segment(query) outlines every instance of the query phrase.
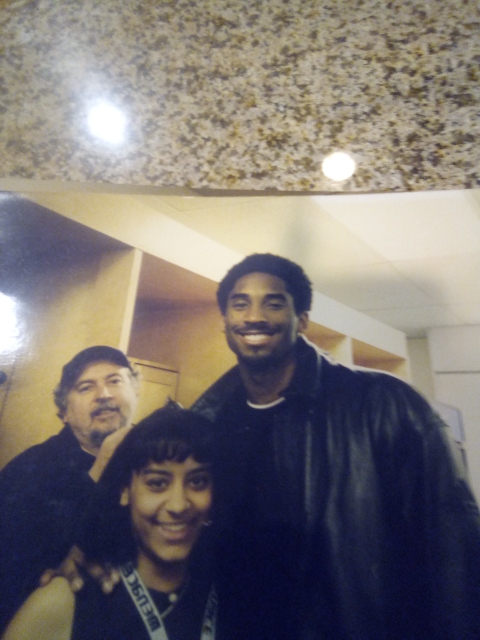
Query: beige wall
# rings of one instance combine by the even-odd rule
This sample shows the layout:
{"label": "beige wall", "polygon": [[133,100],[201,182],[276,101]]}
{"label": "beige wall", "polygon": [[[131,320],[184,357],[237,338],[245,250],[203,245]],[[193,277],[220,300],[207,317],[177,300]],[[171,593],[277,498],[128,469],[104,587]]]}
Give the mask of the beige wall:
{"label": "beige wall", "polygon": [[0,466],[25,449],[59,431],[62,425],[56,414],[52,398],[52,392],[60,377],[62,366],[80,350],[94,344],[107,344],[119,347],[129,333],[133,308],[130,298],[139,266],[138,257],[134,249],[77,256],[70,261],[55,263],[53,258],[31,266],[31,270],[20,272],[11,285],[11,294],[18,302],[21,331],[20,348],[15,357],[0,422]]}
{"label": "beige wall", "polygon": [[[219,281],[230,267],[241,260],[244,256],[208,236],[175,220],[178,209],[187,206],[182,198],[170,199],[162,197],[72,192],[68,193],[37,192],[28,194],[29,199],[68,218],[143,251],[215,282]],[[390,353],[396,357],[406,358],[405,334],[315,291],[310,316],[311,320],[323,326]],[[200,208],[194,211],[195,216],[211,206],[217,220],[212,230],[218,225],[232,229],[230,216],[257,216],[259,203],[250,199],[225,199],[220,207],[218,201],[214,205],[209,198],[199,198]],[[280,197],[279,202],[266,199],[262,206],[275,208],[275,216],[280,215],[276,209],[288,206],[288,202]],[[309,198],[302,200],[302,205],[312,207],[312,213],[316,211],[315,206]]]}
{"label": "beige wall", "polygon": [[221,317],[216,304],[203,305],[167,306],[161,309],[137,309],[135,314],[128,354],[133,357],[157,362],[173,368],[179,372],[179,383],[177,399],[184,407],[189,407],[207,387],[236,362],[235,358],[226,345]]}

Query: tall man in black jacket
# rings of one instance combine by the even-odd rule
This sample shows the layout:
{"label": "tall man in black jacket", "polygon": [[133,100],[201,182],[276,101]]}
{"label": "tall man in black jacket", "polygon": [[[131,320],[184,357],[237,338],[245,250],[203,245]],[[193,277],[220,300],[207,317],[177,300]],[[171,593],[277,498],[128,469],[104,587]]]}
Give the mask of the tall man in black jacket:
{"label": "tall man in black jacket", "polygon": [[77,530],[85,508],[94,491],[94,487],[111,455],[130,427],[137,402],[138,388],[136,374],[124,353],[110,346],[94,346],[81,351],[63,367],[61,379],[54,393],[58,414],[64,425],[61,431],[44,442],[28,449],[12,460],[0,473],[0,629],[5,625],[23,601],[36,587],[43,571],[58,566],[76,540]]}
{"label": "tall man in black jacket", "polygon": [[224,615],[232,623],[228,638],[283,640],[354,640],[472,640],[480,637],[480,517],[473,495],[449,445],[444,424],[419,394],[392,375],[348,368],[332,362],[301,335],[307,326],[312,286],[299,265],[277,256],[256,253],[232,268],[219,285],[217,297],[224,320],[227,342],[238,359],[238,365],[222,377],[197,401],[194,408],[215,422],[223,462],[217,498],[220,508],[222,579],[219,586]]}

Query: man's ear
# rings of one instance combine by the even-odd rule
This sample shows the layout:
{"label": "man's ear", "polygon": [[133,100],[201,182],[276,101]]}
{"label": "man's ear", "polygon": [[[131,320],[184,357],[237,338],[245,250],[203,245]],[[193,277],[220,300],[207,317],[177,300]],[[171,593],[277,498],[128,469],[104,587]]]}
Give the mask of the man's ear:
{"label": "man's ear", "polygon": [[298,327],[298,331],[299,333],[303,333],[307,328],[309,319],[308,312],[304,311],[298,315],[298,321],[299,319]]}
{"label": "man's ear", "polygon": [[120,498],[120,506],[128,506],[130,502],[129,497],[130,499],[129,492],[129,488],[125,487],[122,491]]}

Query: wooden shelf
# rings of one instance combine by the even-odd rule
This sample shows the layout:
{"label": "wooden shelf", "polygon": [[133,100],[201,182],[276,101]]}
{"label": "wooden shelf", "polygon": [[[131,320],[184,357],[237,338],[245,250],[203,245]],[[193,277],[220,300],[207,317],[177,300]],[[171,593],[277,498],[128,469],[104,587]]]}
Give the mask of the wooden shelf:
{"label": "wooden shelf", "polygon": [[409,377],[409,368],[407,359],[336,331],[316,323],[310,322],[308,329],[305,333],[306,337],[330,354],[337,361],[346,365],[355,365],[388,372],[408,381]]}

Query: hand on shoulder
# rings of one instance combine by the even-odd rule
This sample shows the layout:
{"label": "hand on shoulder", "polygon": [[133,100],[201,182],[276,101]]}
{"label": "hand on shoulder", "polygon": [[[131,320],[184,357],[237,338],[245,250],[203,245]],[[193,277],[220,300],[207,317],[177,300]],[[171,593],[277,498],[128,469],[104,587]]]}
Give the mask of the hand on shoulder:
{"label": "hand on shoulder", "polygon": [[119,570],[111,565],[100,564],[96,562],[88,561],[81,549],[77,546],[73,546],[64,560],[56,569],[50,569],[45,571],[40,578],[40,586],[44,587],[50,584],[53,579],[57,576],[63,577],[68,582],[70,590],[75,593],[81,590],[84,585],[84,578],[81,572],[85,572],[99,584],[104,594],[110,594],[121,579]]}

